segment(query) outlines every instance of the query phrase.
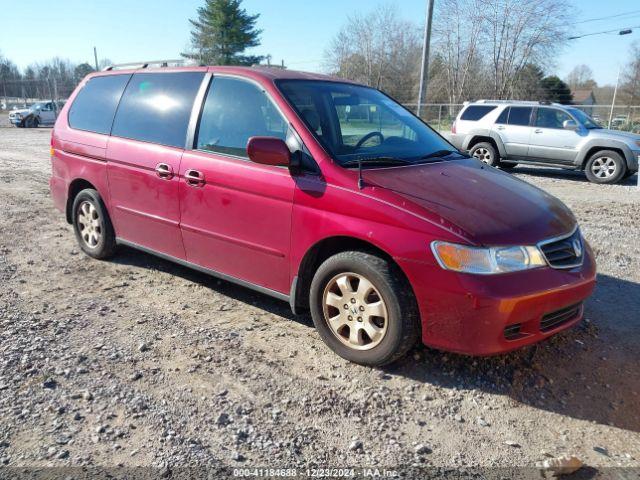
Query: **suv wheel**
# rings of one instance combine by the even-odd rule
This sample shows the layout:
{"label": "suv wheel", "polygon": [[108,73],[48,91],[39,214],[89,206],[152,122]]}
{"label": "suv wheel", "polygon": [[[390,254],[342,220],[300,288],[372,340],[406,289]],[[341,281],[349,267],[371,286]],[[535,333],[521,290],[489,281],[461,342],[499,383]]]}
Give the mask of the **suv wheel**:
{"label": "suv wheel", "polygon": [[337,254],[326,260],[318,269],[313,278],[310,291],[310,306],[313,321],[322,339],[332,350],[345,359],[362,365],[379,366],[391,363],[405,354],[417,341],[420,329],[417,306],[410,287],[395,265],[384,259],[364,252],[349,251]]}
{"label": "suv wheel", "polygon": [[72,208],[73,214],[73,225],[76,238],[82,250],[88,255],[97,259],[105,259],[110,257],[115,253],[116,243],[114,230],[103,201],[97,191],[93,189],[84,189],[75,197]]}
{"label": "suv wheel", "polygon": [[485,142],[481,142],[473,146],[470,151],[470,156],[474,157],[491,166],[498,167],[500,163],[499,155],[494,146],[490,143]]}
{"label": "suv wheel", "polygon": [[33,116],[29,116],[25,121],[25,127],[30,128],[37,128],[39,124],[38,118]]}
{"label": "suv wheel", "polygon": [[605,184],[610,184],[615,183],[622,179],[626,173],[626,165],[624,160],[617,152],[608,150],[602,150],[592,155],[586,163],[585,172],[588,180],[594,183]]}

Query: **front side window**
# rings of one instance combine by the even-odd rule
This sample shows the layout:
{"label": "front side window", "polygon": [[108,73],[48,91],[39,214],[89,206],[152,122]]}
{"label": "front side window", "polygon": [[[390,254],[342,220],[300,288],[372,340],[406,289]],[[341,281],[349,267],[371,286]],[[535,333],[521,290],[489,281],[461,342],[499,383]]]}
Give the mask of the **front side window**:
{"label": "front side window", "polygon": [[181,148],[185,146],[188,124],[195,97],[204,76],[204,72],[171,72],[167,73],[146,73],[134,74],[125,91],[117,111],[113,126],[112,135],[127,138]]}
{"label": "front side window", "polygon": [[372,88],[345,83],[320,81],[294,80],[286,80],[277,82],[278,87],[306,125],[330,154],[341,164],[350,166],[357,160],[391,159],[405,163],[423,163],[432,154],[437,153],[439,161],[449,152],[456,151],[451,145],[403,107],[379,91]]}
{"label": "front side window", "polygon": [[570,110],[572,114],[576,117],[581,124],[588,129],[598,129],[602,128],[596,121],[584,112],[580,110],[575,108],[571,108]]}
{"label": "front side window", "polygon": [[569,120],[574,120],[567,113],[558,109],[547,108],[542,107],[537,109],[535,124],[535,127],[555,129],[563,129],[563,122]]}
{"label": "front side window", "polygon": [[514,107],[512,106],[509,113],[508,124],[511,125],[525,126],[529,126],[532,111],[532,107]]}
{"label": "front side window", "polygon": [[91,78],[82,88],[75,98],[69,110],[68,117],[68,123],[71,128],[103,134],[109,134],[111,129],[116,109],[126,86],[131,74],[121,75],[108,75]]}
{"label": "front side window", "polygon": [[204,105],[196,137],[196,149],[210,151],[247,158],[246,148],[249,138],[255,136],[267,136],[287,140],[288,124],[262,89],[253,83],[245,80],[229,77],[214,77],[208,91]]}

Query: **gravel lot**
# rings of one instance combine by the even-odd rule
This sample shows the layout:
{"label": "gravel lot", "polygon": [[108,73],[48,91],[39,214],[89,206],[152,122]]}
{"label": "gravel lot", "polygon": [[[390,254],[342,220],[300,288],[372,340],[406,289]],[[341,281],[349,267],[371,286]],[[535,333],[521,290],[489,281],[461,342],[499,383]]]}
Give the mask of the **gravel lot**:
{"label": "gravel lot", "polygon": [[53,208],[48,192],[50,129],[0,128],[0,464],[11,466],[154,466],[166,470],[182,466],[233,467],[374,466],[400,469],[412,465],[443,467],[531,467],[544,459],[565,454],[575,455],[586,464],[579,476],[606,475],[609,466],[640,467],[640,193],[634,176],[623,185],[599,186],[588,183],[580,173],[524,168],[514,169],[515,174],[559,197],[572,208],[596,253],[600,273],[596,293],[587,303],[584,323],[536,347],[500,357],[469,358],[418,347],[405,359],[384,371],[348,364],[325,348],[308,317],[293,317],[287,304],[126,248],[111,262],[98,262],[82,254],[64,217]]}

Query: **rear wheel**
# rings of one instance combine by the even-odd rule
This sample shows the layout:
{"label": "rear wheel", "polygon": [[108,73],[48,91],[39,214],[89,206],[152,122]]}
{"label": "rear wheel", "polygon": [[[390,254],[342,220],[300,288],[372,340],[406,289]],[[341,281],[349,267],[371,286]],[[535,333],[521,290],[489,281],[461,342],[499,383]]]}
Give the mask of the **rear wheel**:
{"label": "rear wheel", "polygon": [[326,260],[315,273],[310,290],[310,309],[315,326],[325,343],[336,353],[349,361],[370,366],[381,366],[392,362],[404,355],[417,341],[420,329],[418,310],[410,287],[395,265],[387,260],[371,254],[357,251],[349,251],[337,254]]}
{"label": "rear wheel", "polygon": [[116,247],[115,233],[112,224],[105,206],[100,196],[96,190],[92,189],[86,189],[77,194],[74,200],[72,209],[73,213],[73,225],[76,238],[82,250],[88,255],[97,259],[106,259],[110,257],[115,253]]}
{"label": "rear wheel", "polygon": [[500,160],[498,152],[492,144],[487,142],[481,142],[473,146],[470,151],[470,156],[476,158],[489,165],[496,167],[500,166]]}
{"label": "rear wheel", "polygon": [[606,150],[602,150],[592,155],[586,163],[585,172],[588,180],[594,183],[605,184],[610,184],[615,183],[624,178],[627,171],[625,162],[621,155],[614,151]]}

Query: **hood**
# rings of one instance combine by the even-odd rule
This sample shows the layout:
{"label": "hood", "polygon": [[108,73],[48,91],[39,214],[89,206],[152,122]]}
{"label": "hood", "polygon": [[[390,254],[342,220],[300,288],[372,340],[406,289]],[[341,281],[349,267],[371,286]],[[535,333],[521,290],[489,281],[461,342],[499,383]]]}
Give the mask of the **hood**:
{"label": "hood", "polygon": [[609,129],[596,129],[588,131],[601,138],[608,138],[617,140],[635,142],[640,140],[640,135],[635,133],[617,130]]}
{"label": "hood", "polygon": [[478,160],[466,159],[411,166],[364,170],[363,175],[366,182],[392,191],[398,195],[437,216],[461,229],[469,239],[480,245],[532,245],[542,240],[568,233],[575,227],[576,222],[572,213],[561,201],[545,192],[509,174],[483,164]]}
{"label": "hood", "polygon": [[13,114],[22,114],[23,116],[27,115],[32,111],[29,109],[20,109],[18,110],[13,110],[8,113]]}

